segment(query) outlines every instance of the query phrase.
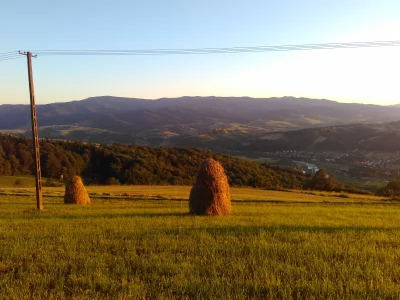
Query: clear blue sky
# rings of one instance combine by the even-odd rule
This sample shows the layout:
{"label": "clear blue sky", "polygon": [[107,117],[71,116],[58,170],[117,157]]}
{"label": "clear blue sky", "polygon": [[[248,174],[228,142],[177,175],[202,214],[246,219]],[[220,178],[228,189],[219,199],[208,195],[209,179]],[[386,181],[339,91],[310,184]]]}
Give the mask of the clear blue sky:
{"label": "clear blue sky", "polygon": [[[400,0],[242,0],[199,0],[87,1],[83,0],[49,1],[2,0],[0,7],[0,53],[17,50],[68,49],[139,49],[224,47],[391,40],[400,40]],[[400,66],[400,47],[372,49],[327,50],[215,55],[100,57],[66,57],[62,56],[40,57],[34,60],[34,74],[37,103],[45,103],[78,100],[93,96],[108,95],[145,98],[175,97],[184,95],[199,96],[252,96],[257,97],[286,96],[324,98],[346,102],[389,104],[400,103],[400,94],[398,81]],[[0,61],[0,103],[29,103],[25,59]]]}

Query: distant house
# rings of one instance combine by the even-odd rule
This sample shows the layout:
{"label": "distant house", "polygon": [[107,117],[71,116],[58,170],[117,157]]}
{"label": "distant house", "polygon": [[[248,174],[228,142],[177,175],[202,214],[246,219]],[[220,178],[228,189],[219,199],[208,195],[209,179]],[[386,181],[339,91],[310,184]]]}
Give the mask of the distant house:
{"label": "distant house", "polygon": [[319,168],[315,166],[308,166],[307,170],[306,171],[307,174],[312,174],[312,175],[319,171]]}

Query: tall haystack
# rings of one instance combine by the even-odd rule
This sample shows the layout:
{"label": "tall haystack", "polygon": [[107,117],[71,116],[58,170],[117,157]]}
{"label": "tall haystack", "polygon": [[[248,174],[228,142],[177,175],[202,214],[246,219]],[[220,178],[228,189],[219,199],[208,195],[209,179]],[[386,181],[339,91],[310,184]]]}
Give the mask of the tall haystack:
{"label": "tall haystack", "polygon": [[66,189],[64,197],[64,203],[67,204],[90,204],[90,199],[86,190],[83,184],[81,177],[77,176],[74,176],[70,182],[66,185]]}
{"label": "tall haystack", "polygon": [[233,213],[232,212],[229,185],[222,164],[210,158],[201,163],[199,173],[197,177],[195,185],[192,188],[190,193],[189,204],[190,213],[196,215],[217,215],[219,216]]}

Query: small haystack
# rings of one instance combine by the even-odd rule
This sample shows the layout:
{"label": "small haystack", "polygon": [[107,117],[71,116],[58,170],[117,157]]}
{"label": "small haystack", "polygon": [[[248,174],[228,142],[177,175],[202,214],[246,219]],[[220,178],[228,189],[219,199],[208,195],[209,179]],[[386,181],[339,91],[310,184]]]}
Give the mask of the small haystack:
{"label": "small haystack", "polygon": [[195,183],[190,192],[189,205],[190,213],[196,215],[217,215],[219,216],[233,213],[232,212],[229,185],[222,164],[210,158],[200,164],[200,170]]}
{"label": "small haystack", "polygon": [[90,204],[90,199],[86,190],[83,184],[81,177],[77,176],[74,176],[70,182],[66,185],[66,189],[64,197],[64,203],[67,204]]}

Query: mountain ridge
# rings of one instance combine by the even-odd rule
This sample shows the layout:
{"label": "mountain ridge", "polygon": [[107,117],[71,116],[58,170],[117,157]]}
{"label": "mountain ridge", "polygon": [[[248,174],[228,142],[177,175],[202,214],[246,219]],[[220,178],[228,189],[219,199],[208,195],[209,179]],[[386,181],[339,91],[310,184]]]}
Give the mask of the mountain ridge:
{"label": "mountain ridge", "polygon": [[[153,100],[135,98],[100,96],[77,101],[37,105],[38,123],[41,137],[73,139],[106,143],[120,142],[154,146],[182,146],[211,147],[215,150],[219,150],[222,144],[230,148],[247,148],[242,145],[251,145],[255,149],[269,145],[286,147],[294,145],[278,139],[271,139],[269,135],[281,132],[290,132],[310,128],[320,128],[350,124],[371,124],[369,125],[400,121],[400,107],[392,106],[382,106],[370,104],[342,103],[333,100],[288,97],[257,98],[245,97],[197,97],[161,98]],[[20,131],[30,133],[30,105],[0,105],[0,130],[4,132]],[[332,141],[328,139],[320,142],[309,141],[315,148]],[[291,134],[282,134],[287,139]]]}

